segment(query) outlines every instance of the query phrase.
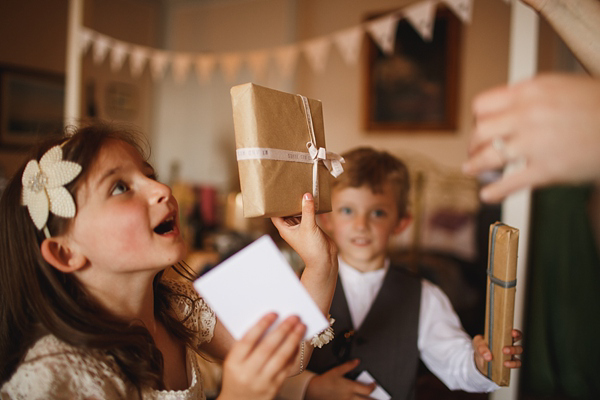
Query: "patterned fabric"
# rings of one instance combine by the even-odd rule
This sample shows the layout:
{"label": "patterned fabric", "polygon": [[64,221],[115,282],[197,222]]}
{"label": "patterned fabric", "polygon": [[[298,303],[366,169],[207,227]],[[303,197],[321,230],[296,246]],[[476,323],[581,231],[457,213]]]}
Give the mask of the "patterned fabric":
{"label": "patterned fabric", "polygon": [[[0,391],[0,398],[5,399],[137,399],[138,395],[136,390],[127,380],[112,357],[99,350],[91,350],[78,348],[64,342],[52,335],[48,335],[38,340],[28,351],[10,380],[3,385]],[[177,317],[188,327],[198,332],[196,346],[211,340],[216,322],[215,314],[198,295],[190,284],[179,282],[166,282],[177,294],[170,299]],[[187,367],[192,377],[191,386],[185,390],[172,391],[147,388],[143,389],[143,399],[164,400],[205,399],[197,357],[193,350],[187,348],[186,355]]]}

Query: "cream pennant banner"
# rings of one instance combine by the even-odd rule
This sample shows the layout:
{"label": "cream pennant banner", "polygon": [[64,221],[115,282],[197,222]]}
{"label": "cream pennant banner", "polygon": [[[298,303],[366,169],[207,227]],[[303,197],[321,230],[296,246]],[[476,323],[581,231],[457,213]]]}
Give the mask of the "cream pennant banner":
{"label": "cream pennant banner", "polygon": [[110,57],[110,63],[111,71],[115,72],[121,70],[125,60],[129,52],[128,45],[124,42],[119,41],[115,41],[112,47]]}
{"label": "cream pennant banner", "polygon": [[291,77],[297,65],[298,60],[300,51],[299,47],[296,45],[289,45],[287,46],[278,47],[274,51],[274,58],[278,67],[282,77],[287,78]]}
{"label": "cream pennant banner", "polygon": [[327,36],[322,37],[304,42],[302,48],[309,64],[313,70],[318,73],[322,73],[325,69],[328,57],[332,42],[331,38]]}
{"label": "cream pennant banner", "polygon": [[134,46],[131,52],[130,57],[130,70],[133,77],[139,77],[142,73],[145,67],[150,53],[150,49],[142,46]]}
{"label": "cream pennant banner", "polygon": [[247,63],[254,77],[257,81],[261,81],[265,77],[270,56],[269,51],[265,50],[258,50],[247,53]]}
{"label": "cream pennant banner", "polygon": [[96,64],[102,64],[108,52],[111,45],[111,40],[107,36],[101,35],[97,35],[94,41],[93,54],[93,62]]}
{"label": "cream pennant banner", "polygon": [[95,33],[89,29],[88,28],[82,27],[80,30],[80,49],[82,54],[83,54],[87,53],[93,42],[94,41]]}
{"label": "cream pennant banner", "polygon": [[473,0],[443,0],[449,7],[457,16],[464,23],[471,23],[472,19]]}
{"label": "cream pennant banner", "polygon": [[436,3],[432,0],[426,0],[406,8],[402,13],[424,40],[429,41],[433,38],[434,18],[435,20]]}
{"label": "cream pennant banner", "polygon": [[[79,31],[80,50],[83,56],[91,47],[94,64],[101,64],[110,51],[110,65],[112,72],[122,69],[126,58],[129,56],[131,74],[135,77],[140,76],[149,60],[153,79],[164,78],[166,69],[171,65],[174,80],[179,83],[184,82],[193,64],[199,83],[205,83],[211,79],[218,62],[221,66],[225,79],[229,82],[234,82],[244,62],[257,80],[261,79],[268,69],[269,60],[273,58],[275,65],[282,77],[287,78],[291,77],[296,68],[300,52],[303,52],[312,70],[321,74],[326,68],[332,42],[336,45],[344,61],[349,65],[355,65],[358,61],[363,38],[365,32],[371,36],[379,48],[386,54],[394,53],[397,25],[400,18],[405,17],[424,40],[432,40],[437,4],[443,2],[454,12],[463,23],[469,23],[472,19],[474,0],[423,0],[369,22],[303,42],[253,51],[223,53],[219,55],[204,53],[180,53],[150,48],[120,41],[83,27]],[[502,0],[507,4],[511,0]]]}
{"label": "cream pennant banner", "polygon": [[169,52],[165,51],[156,50],[151,53],[150,59],[150,65],[152,78],[155,80],[161,79],[164,77],[165,73],[167,67],[170,62],[170,57]]}
{"label": "cream pennant banner", "polygon": [[344,61],[349,65],[353,65],[357,63],[364,33],[362,26],[357,26],[352,28],[346,29],[338,32],[333,35],[333,39]]}
{"label": "cream pennant banner", "polygon": [[219,60],[223,73],[226,82],[231,83],[235,82],[239,72],[242,62],[242,58],[240,53],[234,52],[228,52],[221,55]]}
{"label": "cream pennant banner", "polygon": [[392,13],[383,17],[378,18],[365,24],[367,31],[381,50],[386,54],[390,55],[394,52],[396,32],[399,19],[399,17],[396,13]]}
{"label": "cream pennant banner", "polygon": [[216,66],[217,61],[215,56],[211,54],[203,54],[196,57],[194,65],[197,77],[199,83],[203,84],[208,82]]}
{"label": "cream pennant banner", "polygon": [[192,60],[192,56],[188,53],[178,53],[173,56],[172,65],[172,69],[173,75],[175,82],[179,84],[183,83],[186,79],[188,75],[191,66]]}

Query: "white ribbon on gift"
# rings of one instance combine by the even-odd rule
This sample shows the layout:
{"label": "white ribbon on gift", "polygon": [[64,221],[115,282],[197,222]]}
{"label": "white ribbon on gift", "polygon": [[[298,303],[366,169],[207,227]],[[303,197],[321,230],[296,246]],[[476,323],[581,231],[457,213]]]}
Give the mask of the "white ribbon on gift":
{"label": "white ribbon on gift", "polygon": [[319,202],[319,188],[318,165],[321,160],[332,176],[337,177],[343,172],[343,168],[341,164],[345,162],[342,156],[335,153],[327,151],[324,147],[317,147],[310,107],[306,96],[298,95],[302,100],[306,116],[310,139],[306,144],[308,152],[302,152],[270,148],[241,148],[236,150],[236,156],[238,161],[245,160],[261,159],[309,163],[313,163],[312,192],[315,203],[315,209],[318,210]]}

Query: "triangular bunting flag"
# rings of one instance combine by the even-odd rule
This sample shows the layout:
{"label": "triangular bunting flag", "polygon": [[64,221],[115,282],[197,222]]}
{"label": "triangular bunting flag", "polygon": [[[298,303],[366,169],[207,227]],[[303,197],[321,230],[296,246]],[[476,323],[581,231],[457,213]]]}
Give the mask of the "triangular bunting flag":
{"label": "triangular bunting flag", "polygon": [[79,31],[80,45],[81,54],[84,55],[88,50],[93,41],[95,34],[94,32],[86,28],[82,27]]}
{"label": "triangular bunting flag", "polygon": [[366,29],[380,49],[386,54],[389,55],[394,52],[396,32],[399,17],[395,12],[386,16],[382,17],[370,22],[366,23]]}
{"label": "triangular bunting flag", "polygon": [[213,72],[216,65],[216,57],[211,54],[203,54],[195,58],[195,67],[196,73],[199,83],[206,83],[210,78]]}
{"label": "triangular bunting flag", "polygon": [[360,25],[352,28],[337,32],[333,35],[333,39],[340,52],[345,62],[349,65],[354,65],[357,63],[364,34],[363,28]]}
{"label": "triangular bunting flag", "polygon": [[151,73],[154,80],[160,79],[164,76],[166,68],[169,62],[170,56],[169,58],[169,53],[165,51],[155,50],[150,57],[150,61]]}
{"label": "triangular bunting flag", "polygon": [[304,42],[303,46],[303,50],[312,69],[317,73],[321,73],[325,70],[327,59],[331,45],[332,41],[330,37],[326,36]]}
{"label": "triangular bunting flag", "polygon": [[443,0],[449,7],[457,16],[464,23],[470,23],[472,19],[472,14],[473,0]]}
{"label": "triangular bunting flag", "polygon": [[114,72],[119,71],[122,67],[124,63],[126,57],[128,53],[128,45],[124,42],[119,41],[115,41],[112,47],[111,51],[110,62],[111,70]]}
{"label": "triangular bunting flag", "polygon": [[295,45],[289,45],[276,48],[274,52],[274,57],[282,77],[287,78],[291,77],[296,67],[299,55],[299,47]]}
{"label": "triangular bunting flag", "polygon": [[173,57],[172,68],[173,74],[175,82],[179,84],[185,81],[188,73],[191,66],[191,55],[187,53],[178,53]]}
{"label": "triangular bunting flag", "polygon": [[412,6],[406,8],[403,13],[407,19],[424,40],[429,41],[433,38],[433,33],[436,4],[433,0],[425,0]]}
{"label": "triangular bunting flag", "polygon": [[223,53],[220,58],[220,62],[226,82],[231,83],[235,82],[241,65],[242,59],[240,53],[232,52]]}
{"label": "triangular bunting flag", "polygon": [[249,52],[247,55],[247,62],[250,69],[255,79],[255,80],[259,81],[263,79],[265,75],[269,59],[269,52],[266,50],[259,50],[257,51]]}
{"label": "triangular bunting flag", "polygon": [[136,77],[140,76],[143,71],[147,61],[150,51],[148,48],[140,46],[134,46],[130,54],[130,68],[132,76]]}
{"label": "triangular bunting flag", "polygon": [[94,40],[93,51],[93,60],[95,64],[101,64],[104,60],[109,49],[111,40],[109,37],[102,35],[97,35]]}

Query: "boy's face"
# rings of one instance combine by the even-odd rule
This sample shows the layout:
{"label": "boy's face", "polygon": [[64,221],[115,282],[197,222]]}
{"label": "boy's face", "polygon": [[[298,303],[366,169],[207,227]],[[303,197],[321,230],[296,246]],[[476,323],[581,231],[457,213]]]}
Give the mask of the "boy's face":
{"label": "boy's face", "polygon": [[332,212],[323,216],[324,227],[329,231],[338,247],[341,258],[353,267],[364,272],[382,268],[387,254],[387,247],[390,237],[402,231],[410,221],[410,217],[399,218],[396,199],[390,183],[385,183],[382,193],[374,193],[368,186],[339,188],[332,192]]}

